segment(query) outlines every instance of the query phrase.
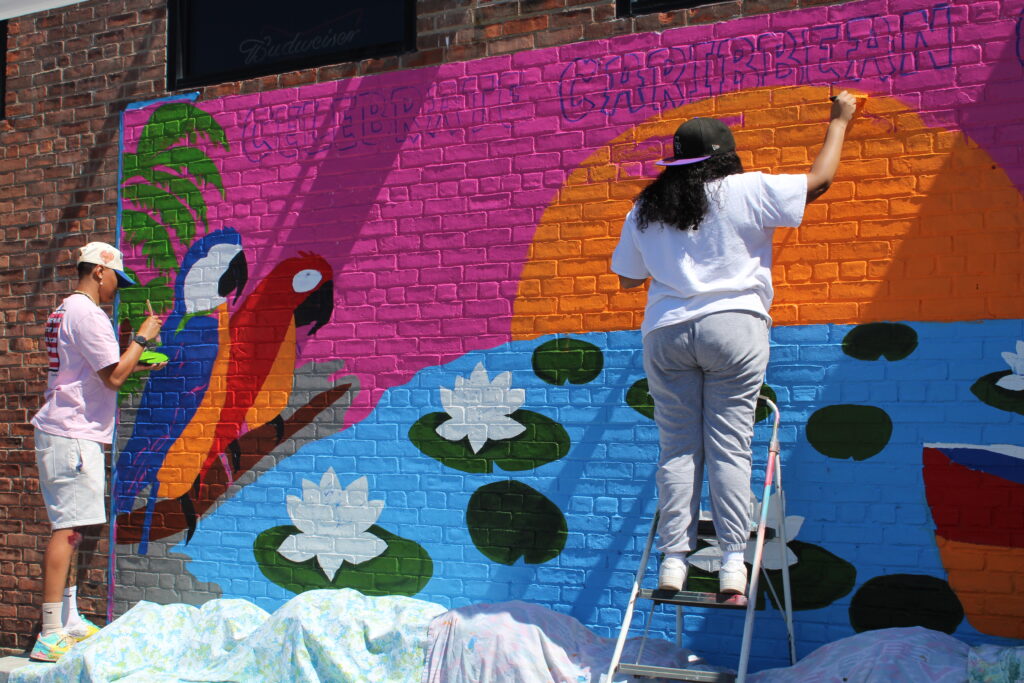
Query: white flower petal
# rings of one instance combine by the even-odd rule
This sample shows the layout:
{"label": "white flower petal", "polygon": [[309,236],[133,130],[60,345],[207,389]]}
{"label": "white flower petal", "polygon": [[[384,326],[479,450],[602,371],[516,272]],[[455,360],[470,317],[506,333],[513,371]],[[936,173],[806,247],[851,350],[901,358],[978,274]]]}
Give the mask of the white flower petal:
{"label": "white flower petal", "polygon": [[436,428],[436,432],[443,438],[453,441],[468,439],[471,448],[475,454],[485,446],[487,441],[511,438],[524,432],[526,427],[508,416],[524,404],[526,396],[525,389],[511,389],[512,375],[510,371],[499,373],[492,381],[483,363],[478,362],[468,378],[456,375],[453,391],[440,386],[441,402],[450,418]]}
{"label": "white flower petal", "polygon": [[347,498],[347,504],[351,506],[366,506],[369,498],[368,489],[368,480],[364,475],[351,483],[345,490]]}
{"label": "white flower petal", "polygon": [[482,362],[478,362],[471,374],[469,381],[472,385],[479,386],[483,386],[489,384],[488,374]]}
{"label": "white flower petal", "polygon": [[1024,374],[1011,374],[1003,377],[996,381],[996,385],[1004,389],[1011,391],[1024,391]]}
{"label": "white flower petal", "polygon": [[1019,375],[1024,375],[1024,356],[1018,353],[1006,352],[1002,352],[1001,356],[1008,365],[1013,373]]}
{"label": "white flower petal", "polygon": [[494,440],[506,439],[514,437],[526,431],[526,427],[517,421],[511,419],[507,419],[503,422],[489,424],[487,432],[487,438]]}
{"label": "white flower petal", "polygon": [[320,497],[321,493],[320,488],[312,481],[303,479],[302,484],[302,496],[303,502],[307,505],[318,505],[321,501]]}
{"label": "white flower petal", "polygon": [[297,547],[297,539],[302,534],[296,534],[286,538],[278,548],[278,552],[286,558],[294,562],[303,562],[313,557],[316,554]]}
{"label": "white flower petal", "polygon": [[287,559],[297,562],[305,561],[315,556],[326,576],[331,580],[344,560],[354,563],[364,562],[378,556],[388,548],[386,543],[366,530],[378,520],[384,506],[383,500],[370,500],[367,477],[359,477],[343,489],[332,467],[321,478],[319,486],[308,480],[302,480],[303,499],[289,495],[286,504],[289,516],[301,533],[289,536],[277,550]]}
{"label": "white flower petal", "polygon": [[387,548],[387,544],[381,539],[371,533],[362,533],[350,538],[337,538],[335,544],[335,552],[346,561],[352,564],[360,564],[375,558],[382,554]]}
{"label": "white flower petal", "polygon": [[765,569],[774,570],[780,570],[786,565],[791,566],[797,562],[797,558],[794,552],[787,547],[784,547],[780,539],[773,539],[765,543],[764,551],[762,559],[762,565]]}
{"label": "white flower petal", "polygon": [[344,557],[335,553],[325,552],[321,552],[317,554],[317,560],[327,578],[333,581],[338,569],[344,561]]}
{"label": "white flower petal", "polygon": [[511,386],[511,371],[506,371],[498,374],[490,383],[492,387],[501,390],[508,390]]}
{"label": "white flower petal", "polygon": [[786,516],[784,524],[787,542],[795,539],[802,527],[805,518],[801,516],[792,515]]}
{"label": "white flower petal", "polygon": [[465,437],[467,433],[467,428],[466,423],[452,419],[441,424],[436,428],[436,432],[443,438],[453,441],[458,441]]}
{"label": "white flower petal", "polygon": [[303,532],[315,532],[315,525],[308,518],[303,515],[304,504],[303,500],[293,495],[287,495],[286,508],[294,526]]}
{"label": "white flower petal", "polygon": [[489,430],[487,425],[470,425],[466,434],[469,440],[471,448],[474,453],[478,453],[481,449],[488,439],[488,434]]}
{"label": "white flower petal", "polygon": [[516,389],[509,389],[506,393],[505,398],[505,402],[510,409],[509,414],[520,408],[525,402],[526,394],[525,389],[518,388]]}
{"label": "white flower petal", "polygon": [[341,487],[337,477],[332,467],[329,467],[327,471],[322,475],[320,483],[321,492],[340,491]]}
{"label": "white flower petal", "polygon": [[451,416],[451,408],[453,404],[453,399],[454,395],[453,391],[445,387],[439,387],[442,405],[446,412]]}

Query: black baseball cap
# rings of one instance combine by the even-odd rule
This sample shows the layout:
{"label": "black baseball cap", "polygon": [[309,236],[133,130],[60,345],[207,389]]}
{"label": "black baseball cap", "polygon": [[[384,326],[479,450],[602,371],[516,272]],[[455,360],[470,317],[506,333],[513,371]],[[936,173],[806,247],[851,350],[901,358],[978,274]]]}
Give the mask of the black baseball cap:
{"label": "black baseball cap", "polygon": [[664,166],[672,166],[692,164],[706,160],[711,157],[735,151],[735,143],[731,130],[721,121],[713,118],[695,117],[680,125],[675,133],[673,141],[674,155],[655,163]]}

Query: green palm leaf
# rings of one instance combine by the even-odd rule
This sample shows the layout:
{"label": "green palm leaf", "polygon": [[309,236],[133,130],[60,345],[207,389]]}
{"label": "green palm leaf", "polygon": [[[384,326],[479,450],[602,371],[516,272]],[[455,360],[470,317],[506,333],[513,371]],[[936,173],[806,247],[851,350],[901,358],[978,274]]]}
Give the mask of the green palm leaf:
{"label": "green palm leaf", "polygon": [[166,228],[147,213],[125,209],[122,214],[122,227],[129,242],[134,245],[143,244],[142,252],[146,259],[147,265],[165,271],[175,271],[179,266]]}
{"label": "green palm leaf", "polygon": [[181,175],[187,175],[196,178],[202,186],[214,185],[224,197],[224,187],[222,178],[215,164],[204,151],[194,147],[175,147],[152,156],[149,161],[150,168],[165,167]]}
{"label": "green palm leaf", "polygon": [[165,190],[188,205],[194,213],[197,219],[206,225],[207,205],[198,186],[190,179],[163,171],[150,168],[141,170],[136,175],[151,184]]}
{"label": "green palm leaf", "polygon": [[158,215],[161,223],[172,228],[183,245],[188,246],[195,234],[196,224],[192,213],[186,204],[172,194],[157,186],[143,183],[134,183],[124,187],[122,193],[124,198],[131,201],[140,207],[148,210]]}
{"label": "green palm leaf", "polygon": [[137,147],[137,154],[142,155],[156,154],[184,140],[188,144],[198,144],[204,136],[209,143],[220,145],[226,151],[229,147],[224,130],[211,115],[189,102],[173,102],[158,107],[144,126]]}
{"label": "green palm leaf", "polygon": [[180,176],[195,178],[203,188],[212,184],[224,197],[224,187],[222,178],[215,164],[203,150],[193,147],[180,146],[151,155],[127,153],[123,156],[123,183],[141,176],[145,173],[162,167],[172,170]]}

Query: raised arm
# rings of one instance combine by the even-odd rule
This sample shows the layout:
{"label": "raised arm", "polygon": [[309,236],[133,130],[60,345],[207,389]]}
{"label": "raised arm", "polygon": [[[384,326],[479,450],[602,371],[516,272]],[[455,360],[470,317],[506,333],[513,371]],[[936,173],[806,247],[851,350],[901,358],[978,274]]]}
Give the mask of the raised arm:
{"label": "raised arm", "polygon": [[812,202],[826,192],[832,183],[839,164],[843,143],[848,125],[856,110],[856,98],[844,90],[834,98],[829,125],[823,146],[817,155],[807,176],[807,202]]}

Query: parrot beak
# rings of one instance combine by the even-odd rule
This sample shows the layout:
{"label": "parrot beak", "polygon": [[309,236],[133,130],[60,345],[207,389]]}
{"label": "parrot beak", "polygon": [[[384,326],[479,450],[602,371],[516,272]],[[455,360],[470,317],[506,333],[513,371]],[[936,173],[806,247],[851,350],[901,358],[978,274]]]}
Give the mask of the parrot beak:
{"label": "parrot beak", "polygon": [[240,296],[248,280],[248,274],[247,261],[244,252],[240,251],[231,260],[227,269],[220,278],[218,282],[218,294],[222,297],[226,299],[229,293],[234,292],[234,302]]}
{"label": "parrot beak", "polygon": [[312,336],[331,319],[334,307],[333,280],[329,280],[311,293],[295,310],[294,316],[296,327],[300,327],[307,324],[314,323],[307,335]]}

